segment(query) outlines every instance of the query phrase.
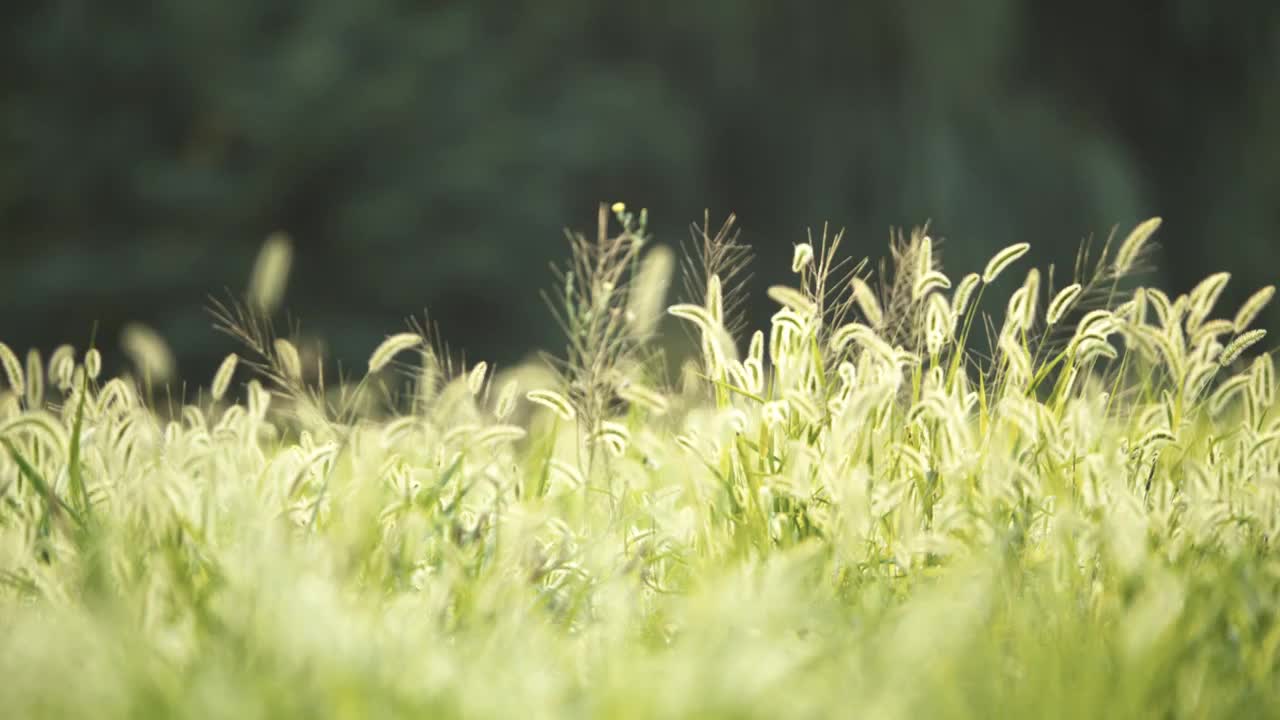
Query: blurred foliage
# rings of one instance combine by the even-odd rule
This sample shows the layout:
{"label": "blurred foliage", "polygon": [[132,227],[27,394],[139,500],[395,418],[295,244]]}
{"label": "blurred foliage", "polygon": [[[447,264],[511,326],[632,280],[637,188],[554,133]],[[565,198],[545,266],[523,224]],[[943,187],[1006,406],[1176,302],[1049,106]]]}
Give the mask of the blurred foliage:
{"label": "blurred foliage", "polygon": [[300,256],[286,304],[342,358],[354,362],[405,317],[429,308],[449,342],[502,362],[558,341],[537,292],[550,283],[546,264],[565,255],[562,225],[590,228],[596,202],[620,199],[652,208],[658,240],[678,244],[707,207],[715,222],[733,210],[767,267],[779,267],[809,226],[847,227],[856,253],[880,256],[889,228],[931,221],[952,271],[967,271],[1001,245],[1024,240],[1066,270],[1082,238],[1162,214],[1162,282],[1179,292],[1213,268],[1236,273],[1224,302],[1235,303],[1278,274],[1280,216],[1280,4],[1183,0],[946,3],[588,2],[415,3],[392,0],[94,2],[10,0],[0,12],[0,335],[18,346],[87,339],[94,321],[112,342],[126,320],[149,321],[175,345],[185,372],[208,370],[231,344],[208,329],[206,294],[243,290],[255,251],[268,232],[283,229],[295,236]]}

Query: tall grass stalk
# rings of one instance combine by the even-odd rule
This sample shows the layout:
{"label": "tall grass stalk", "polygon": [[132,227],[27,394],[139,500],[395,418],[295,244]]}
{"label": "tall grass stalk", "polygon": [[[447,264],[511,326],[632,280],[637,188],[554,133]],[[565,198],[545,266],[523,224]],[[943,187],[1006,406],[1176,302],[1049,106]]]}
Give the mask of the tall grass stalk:
{"label": "tall grass stalk", "polygon": [[[1010,268],[1029,248],[1015,244],[955,283],[943,270],[942,246],[923,228],[893,235],[888,262],[877,265],[841,254],[840,232],[806,238],[793,252],[791,283],[767,291],[778,307],[766,327],[750,332],[742,312],[749,256],[728,220],[713,234],[705,217],[683,262],[649,236],[646,211],[601,207],[594,235],[570,234],[571,256],[548,299],[567,336],[564,349],[543,363],[498,370],[481,361],[460,365],[424,326],[389,336],[370,356],[367,375],[332,380],[302,346],[276,334],[270,318],[284,290],[291,253],[281,235],[268,242],[247,297],[216,304],[217,327],[240,341],[205,391],[173,407],[150,404],[174,366],[156,333],[135,327],[125,337],[139,375],[108,378],[66,345],[44,362],[0,344],[0,706],[8,717],[1166,717],[1269,716],[1280,712],[1280,569],[1273,548],[1280,526],[1280,428],[1272,351],[1252,321],[1275,291],[1262,289],[1240,309],[1217,317],[1223,273],[1178,298],[1139,284],[1158,221],[1143,222],[1112,255],[1082,253],[1074,278],[1058,292],[1035,271],[1008,290]],[[663,330],[686,328],[695,351],[674,379]],[[684,297],[666,298],[677,264],[684,269]],[[989,317],[983,296],[1008,310]]]}

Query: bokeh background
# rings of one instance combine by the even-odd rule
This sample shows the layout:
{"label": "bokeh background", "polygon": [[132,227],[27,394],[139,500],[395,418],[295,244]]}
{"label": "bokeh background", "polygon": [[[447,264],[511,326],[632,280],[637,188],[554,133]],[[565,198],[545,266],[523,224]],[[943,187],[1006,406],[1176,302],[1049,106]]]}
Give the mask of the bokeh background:
{"label": "bokeh background", "polygon": [[559,341],[538,294],[551,280],[547,265],[565,255],[564,227],[591,230],[597,203],[618,200],[649,209],[658,240],[676,245],[708,208],[715,224],[732,210],[756,252],[759,287],[786,274],[791,245],[825,222],[847,228],[850,253],[879,257],[892,227],[931,222],[952,275],[978,268],[989,254],[1010,242],[1031,241],[1039,263],[1069,264],[1080,242],[1161,214],[1159,284],[1181,292],[1212,269],[1235,273],[1224,301],[1235,304],[1280,273],[1280,3],[1183,0],[765,2],[510,0],[495,3],[301,0],[7,0],[0,4],[0,338],[16,347],[86,344],[95,321],[108,352],[127,320],[149,323],[171,341],[185,377],[207,372],[235,343],[211,330],[207,297],[243,290],[262,239],[277,229],[293,235],[299,254],[285,304],[307,333],[326,338],[331,354],[357,367],[381,338],[427,308],[446,339],[475,356],[506,363]]}

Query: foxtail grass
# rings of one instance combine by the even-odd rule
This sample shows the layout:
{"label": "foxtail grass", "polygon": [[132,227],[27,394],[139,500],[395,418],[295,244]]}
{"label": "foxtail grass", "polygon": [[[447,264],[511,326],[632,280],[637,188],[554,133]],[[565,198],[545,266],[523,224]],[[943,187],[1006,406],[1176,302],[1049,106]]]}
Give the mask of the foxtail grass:
{"label": "foxtail grass", "polygon": [[[283,298],[291,252],[282,235],[268,241],[245,298],[215,302],[215,325],[240,343],[203,391],[154,404],[173,367],[164,341],[139,325],[124,338],[137,372],[102,378],[101,357],[66,346],[25,363],[0,343],[0,708],[16,717],[1241,717],[1280,713],[1280,567],[1273,549],[1280,526],[1280,431],[1273,352],[1254,320],[1275,292],[1265,287],[1234,312],[1218,307],[1229,276],[1220,273],[1178,298],[1142,284],[1158,219],[1137,226],[1115,252],[1084,253],[1067,285],[1035,268],[1006,289],[1029,245],[1010,246],[971,273],[947,275],[942,244],[925,228],[893,235],[887,262],[845,257],[838,233],[821,232],[794,246],[788,283],[765,290],[777,307],[765,327],[750,329],[744,312],[749,254],[728,222],[696,224],[683,261],[649,234],[647,212],[601,206],[593,235],[570,233],[570,257],[547,298],[566,335],[562,350],[512,368],[456,361],[425,324],[386,337],[360,376],[332,379],[303,343],[276,333],[271,317]],[[693,339],[689,357],[668,357],[672,329]],[[666,296],[680,267],[683,297]]]}

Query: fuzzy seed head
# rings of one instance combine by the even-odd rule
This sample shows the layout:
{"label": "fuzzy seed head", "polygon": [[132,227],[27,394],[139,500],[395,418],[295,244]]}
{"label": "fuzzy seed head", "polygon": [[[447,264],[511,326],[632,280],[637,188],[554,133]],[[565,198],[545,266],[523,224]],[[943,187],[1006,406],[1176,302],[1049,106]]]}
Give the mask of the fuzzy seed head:
{"label": "fuzzy seed head", "polygon": [[872,329],[860,323],[848,323],[835,330],[828,341],[832,351],[836,353],[840,353],[852,342],[864,333],[873,333]]}
{"label": "fuzzy seed head", "polygon": [[417,333],[407,332],[391,336],[384,340],[375,350],[371,356],[368,364],[369,368],[369,374],[375,374],[382,370],[400,353],[412,349],[421,347],[424,338]]}
{"label": "fuzzy seed head", "polygon": [[799,273],[811,264],[814,254],[812,245],[808,243],[799,243],[794,248],[791,268],[793,273]]}
{"label": "fuzzy seed head", "polygon": [[472,440],[473,446],[478,448],[508,442],[514,442],[522,439],[528,434],[522,427],[511,425],[495,425],[486,428],[476,433]]}
{"label": "fuzzy seed head", "polygon": [[[553,477],[565,483],[572,489],[582,488],[585,484],[585,480],[583,475],[577,468],[570,464],[558,459],[552,459],[549,463],[549,468]],[[566,534],[568,534],[566,527]]]}
{"label": "fuzzy seed head", "polygon": [[3,368],[8,384],[15,394],[20,395],[25,394],[25,381],[23,368],[17,357],[6,343],[0,342],[0,364]]}
{"label": "fuzzy seed head", "polygon": [[1079,365],[1084,365],[1100,357],[1112,360],[1117,358],[1118,354],[1115,348],[1103,338],[1095,335],[1080,336],[1073,344],[1074,361]]}
{"label": "fuzzy seed head", "polygon": [[95,348],[91,348],[86,352],[84,360],[84,367],[86,375],[90,380],[95,380],[99,378],[102,368],[102,357],[100,352]]}
{"label": "fuzzy seed head", "polygon": [[706,299],[706,303],[707,311],[716,326],[722,326],[724,321],[723,304],[723,295],[720,277],[718,274],[713,274],[709,279],[707,284]]}
{"label": "fuzzy seed head", "polygon": [[1018,243],[1005,248],[992,257],[986,266],[982,276],[983,282],[989,284],[995,281],[1006,268],[1027,253],[1031,246],[1027,243]]}
{"label": "fuzzy seed head", "polygon": [[253,308],[265,314],[270,314],[278,308],[285,293],[293,260],[292,240],[285,233],[274,233],[267,238],[260,251],[253,268],[247,293],[249,301]]}
{"label": "fuzzy seed head", "polygon": [[1230,273],[1220,272],[1211,275],[1197,285],[1190,294],[1189,299],[1190,306],[1189,315],[1197,324],[1209,316],[1230,279]]}
{"label": "fuzzy seed head", "polygon": [[643,408],[654,415],[662,415],[666,413],[669,407],[667,399],[658,391],[638,383],[630,382],[618,388],[617,393],[621,399],[636,406]]}
{"label": "fuzzy seed head", "polygon": [[615,457],[620,457],[624,455],[630,442],[630,432],[624,425],[613,421],[604,421],[593,439],[604,444],[608,451]]}
{"label": "fuzzy seed head", "polygon": [[472,369],[467,376],[466,382],[467,388],[471,395],[475,396],[480,394],[484,386],[488,367],[486,361],[479,361]]}
{"label": "fuzzy seed head", "polygon": [[812,302],[799,290],[786,286],[776,285],[767,289],[767,296],[784,307],[804,316],[808,316],[815,312],[815,308]]}
{"label": "fuzzy seed head", "polygon": [[420,412],[425,412],[430,406],[431,402],[435,399],[442,373],[439,362],[434,352],[429,348],[424,348],[420,353],[420,366],[417,374],[415,400]]}
{"label": "fuzzy seed head", "polygon": [[1030,326],[1027,320],[1028,313],[1027,309],[1028,303],[1028,287],[1022,286],[1011,295],[1006,309],[1005,328],[1013,332],[1025,330]]}
{"label": "fuzzy seed head", "polygon": [[1048,308],[1045,321],[1051,326],[1056,324],[1070,309],[1082,291],[1082,286],[1077,282],[1064,288],[1055,295]]}
{"label": "fuzzy seed head", "polygon": [[1260,407],[1268,409],[1275,399],[1276,384],[1274,362],[1271,355],[1263,354],[1256,358],[1251,369],[1251,376],[1250,391],[1255,403]]}
{"label": "fuzzy seed head", "polygon": [[58,388],[65,390],[72,386],[72,380],[75,370],[75,349],[70,345],[61,345],[53,352],[49,360],[48,372],[51,380]]}
{"label": "fuzzy seed head", "polygon": [[1251,374],[1238,374],[1223,382],[1213,393],[1209,399],[1210,412],[1214,415],[1220,415],[1226,408],[1232,399],[1238,394],[1249,387],[1251,380]]}
{"label": "fuzzy seed head", "polygon": [[1128,316],[1131,322],[1140,325],[1146,323],[1149,289],[1140,287],[1134,292],[1132,300],[1132,306]]}
{"label": "fuzzy seed head", "polygon": [[650,335],[656,330],[676,263],[673,251],[665,246],[657,246],[650,249],[641,262],[640,267],[628,297],[628,305],[632,326],[637,335],[644,337]]}
{"label": "fuzzy seed head", "polygon": [[1023,286],[1025,293],[1021,307],[1023,327],[1029,328],[1035,324],[1040,293],[1040,271],[1034,268],[1029,271]]}
{"label": "fuzzy seed head", "polygon": [[756,358],[748,358],[742,365],[742,381],[747,391],[753,393],[758,394],[763,391],[764,383],[764,378],[763,365],[761,360]]}
{"label": "fuzzy seed head", "polygon": [[926,343],[928,352],[932,355],[936,355],[946,343],[950,341],[954,324],[954,317],[946,298],[939,294],[929,295],[929,300],[926,310]]}
{"label": "fuzzy seed head", "polygon": [[1175,321],[1173,314],[1173,304],[1164,292],[1155,288],[1143,288],[1142,295],[1147,304],[1154,312],[1161,327],[1166,327]]}
{"label": "fuzzy seed head", "polygon": [[[161,383],[172,377],[175,367],[175,361],[168,346],[157,332],[146,326],[138,324],[127,325],[122,333],[121,342],[124,349],[140,372],[152,381]],[[86,370],[90,370],[88,356],[86,356]],[[94,373],[89,372],[90,377],[94,377]]]}
{"label": "fuzzy seed head", "polygon": [[1276,286],[1266,286],[1251,295],[1240,308],[1233,321],[1233,326],[1236,332],[1242,332],[1248,328],[1271,301],[1275,294]]}
{"label": "fuzzy seed head", "polygon": [[952,302],[952,308],[954,313],[958,316],[963,317],[967,312],[969,303],[975,290],[982,281],[982,277],[975,273],[970,273],[963,278],[957,287],[953,295]]}
{"label": "fuzzy seed head", "polygon": [[44,397],[44,371],[42,358],[38,350],[32,348],[27,354],[26,377],[27,384],[26,391],[26,405],[29,410],[39,409],[43,407]]}
{"label": "fuzzy seed head", "polygon": [[951,288],[951,283],[948,277],[944,274],[938,271],[932,270],[920,276],[913,286],[913,299],[919,300],[935,290]]}
{"label": "fuzzy seed head", "polygon": [[514,409],[516,396],[519,388],[517,381],[513,379],[506,382],[500,391],[496,402],[494,412],[496,417],[502,421],[509,417]]}
{"label": "fuzzy seed head", "polygon": [[1024,346],[1016,340],[1012,334],[1004,334],[999,343],[999,347],[1007,362],[1010,373],[1020,381],[1029,380],[1032,376],[1032,363],[1030,355]]}
{"label": "fuzzy seed head", "polygon": [[1122,243],[1117,253],[1115,261],[1115,269],[1122,275],[1132,270],[1143,249],[1152,235],[1159,227],[1161,223],[1161,218],[1153,217],[1139,224]]}
{"label": "fuzzy seed head", "polygon": [[1172,432],[1164,428],[1158,428],[1146,433],[1137,445],[1145,452],[1151,451],[1175,442],[1176,438]]}
{"label": "fuzzy seed head", "polygon": [[225,397],[238,365],[239,358],[235,353],[231,353],[221,363],[214,376],[211,391],[211,397],[216,402],[220,401]]}
{"label": "fuzzy seed head", "polygon": [[770,428],[785,424],[790,414],[790,406],[787,400],[780,400],[765,403],[762,409],[762,419],[765,425]]}
{"label": "fuzzy seed head", "polygon": [[762,331],[756,330],[753,334],[749,344],[748,353],[748,360],[753,361],[762,366],[764,351],[764,335]]}
{"label": "fuzzy seed head", "polygon": [[1096,309],[1085,314],[1077,326],[1076,335],[1077,339],[1089,336],[1098,337],[1104,339],[1115,331],[1115,318],[1111,311],[1104,309]]}
{"label": "fuzzy seed head", "polygon": [[917,282],[926,275],[934,271],[934,266],[932,248],[932,238],[926,235],[921,240],[918,248],[916,274]]}
{"label": "fuzzy seed head", "polygon": [[1239,335],[1225,347],[1218,359],[1219,365],[1225,367],[1233,362],[1250,347],[1262,340],[1268,333],[1263,329],[1256,329]]}
{"label": "fuzzy seed head", "polygon": [[572,404],[564,395],[552,390],[541,389],[531,391],[526,394],[527,400],[550,410],[563,421],[570,422],[575,419],[576,413]]}
{"label": "fuzzy seed head", "polygon": [[667,311],[670,315],[686,320],[695,324],[705,333],[714,332],[717,326],[715,319],[705,307],[689,303],[683,303],[669,307]]}
{"label": "fuzzy seed head", "polygon": [[290,381],[297,381],[301,379],[303,370],[299,353],[295,345],[287,339],[279,338],[274,341],[275,359],[284,378]]}
{"label": "fuzzy seed head", "polygon": [[867,322],[873,327],[881,327],[883,323],[883,311],[879,301],[871,287],[861,278],[856,276],[850,281],[854,299]]}

